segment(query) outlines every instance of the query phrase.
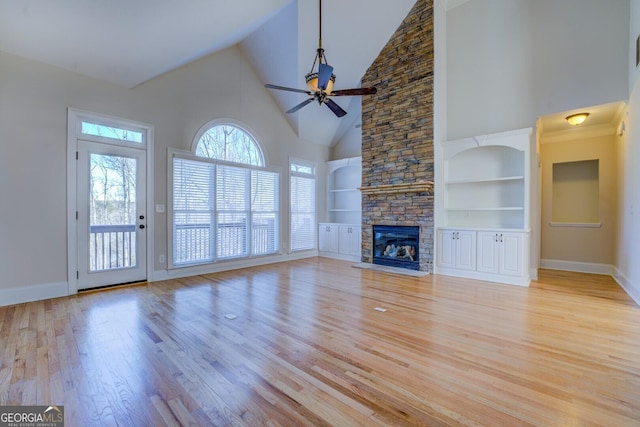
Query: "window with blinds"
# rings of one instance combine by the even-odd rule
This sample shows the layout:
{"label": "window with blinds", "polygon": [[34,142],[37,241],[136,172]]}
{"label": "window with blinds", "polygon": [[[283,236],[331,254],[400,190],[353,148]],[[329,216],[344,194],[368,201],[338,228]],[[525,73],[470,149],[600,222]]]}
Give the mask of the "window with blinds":
{"label": "window with blinds", "polygon": [[180,265],[213,261],[214,257],[212,241],[214,234],[214,164],[180,158],[173,158],[173,184],[172,188],[173,202],[173,264]]}
{"label": "window with blinds", "polygon": [[279,249],[279,172],[249,165],[231,165],[211,160],[194,158],[189,154],[174,152],[173,157],[173,192],[172,196],[173,204],[173,266],[179,266],[211,262],[219,260],[277,253]]}
{"label": "window with blinds", "polygon": [[316,188],[315,165],[309,162],[297,160],[290,160],[290,243],[291,251],[307,250],[316,248]]}
{"label": "window with blinds", "polygon": [[251,171],[251,213],[252,251],[253,255],[261,255],[279,252],[279,174],[268,171],[255,169]]}

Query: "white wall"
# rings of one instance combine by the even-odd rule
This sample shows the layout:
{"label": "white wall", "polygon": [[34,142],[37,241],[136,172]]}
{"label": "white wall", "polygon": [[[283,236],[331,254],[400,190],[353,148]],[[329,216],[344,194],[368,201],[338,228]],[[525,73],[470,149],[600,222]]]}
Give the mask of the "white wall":
{"label": "white wall", "polygon": [[[9,299],[28,294],[27,289],[40,289],[42,297],[54,296],[47,292],[67,285],[66,235],[66,138],[67,108],[71,107],[148,123],[155,125],[154,203],[167,203],[166,183],[167,147],[174,147],[188,150],[197,130],[205,123],[216,118],[229,118],[242,122],[255,132],[272,166],[279,166],[282,171],[281,197],[283,242],[288,242],[288,156],[317,161],[322,175],[329,151],[326,147],[299,140],[239,49],[233,47],[176,70],[132,89],[126,89],[11,55],[0,53],[0,190],[0,305],[5,305]],[[162,269],[155,254],[166,253],[167,229],[166,214],[155,214],[154,246],[155,270]],[[324,180],[320,179],[318,193],[324,193]],[[321,198],[320,211],[326,210]]]}
{"label": "white wall", "polygon": [[449,11],[447,15],[448,138],[453,139],[533,126],[539,116],[581,107],[602,104],[626,99],[628,94],[627,75],[627,49],[629,0],[473,0]]}
{"label": "white wall", "polygon": [[334,160],[352,157],[357,157],[362,155],[362,139],[361,120],[358,120],[356,124],[352,125],[351,127],[331,150],[331,159]]}
{"label": "white wall", "polygon": [[626,131],[618,140],[618,161],[621,166],[621,171],[619,177],[619,229],[617,237],[616,260],[616,269],[615,276],[618,281],[636,301],[640,305],[640,166],[640,67],[635,66],[635,41],[640,33],[640,0],[631,0],[629,43],[628,57],[629,83],[630,88],[628,114],[624,120]]}
{"label": "white wall", "polygon": [[[160,96],[153,94],[147,97],[139,97],[135,92],[11,55],[0,53],[0,182],[0,289],[18,289],[38,285],[44,290],[65,288],[67,280],[66,181],[67,171],[66,166],[67,108],[72,107],[99,112],[145,122],[171,121],[171,114]],[[0,306],[10,297],[0,292]]]}
{"label": "white wall", "polygon": [[449,140],[533,126],[535,122],[533,76],[533,36],[530,0],[473,0],[447,12],[447,135]]}

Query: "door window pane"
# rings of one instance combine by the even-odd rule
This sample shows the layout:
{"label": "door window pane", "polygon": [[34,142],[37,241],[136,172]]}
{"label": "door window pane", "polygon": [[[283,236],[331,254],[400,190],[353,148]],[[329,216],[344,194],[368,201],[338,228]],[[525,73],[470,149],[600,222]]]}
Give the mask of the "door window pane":
{"label": "door window pane", "polygon": [[121,156],[98,154],[92,153],[90,159],[89,222],[89,272],[113,269],[136,267],[136,181],[137,165],[135,159]]}
{"label": "door window pane", "polygon": [[83,121],[81,125],[81,133],[88,135],[96,136],[130,142],[139,143],[143,143],[144,132],[140,131],[126,129],[118,127],[104,125]]}

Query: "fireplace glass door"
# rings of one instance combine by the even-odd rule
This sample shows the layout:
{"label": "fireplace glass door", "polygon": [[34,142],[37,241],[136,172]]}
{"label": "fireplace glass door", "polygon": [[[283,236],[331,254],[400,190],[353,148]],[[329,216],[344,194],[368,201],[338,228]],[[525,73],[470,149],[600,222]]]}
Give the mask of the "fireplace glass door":
{"label": "fireplace glass door", "polygon": [[373,225],[374,245],[374,252],[373,263],[376,264],[415,270],[419,270],[419,227],[415,226],[401,226]]}

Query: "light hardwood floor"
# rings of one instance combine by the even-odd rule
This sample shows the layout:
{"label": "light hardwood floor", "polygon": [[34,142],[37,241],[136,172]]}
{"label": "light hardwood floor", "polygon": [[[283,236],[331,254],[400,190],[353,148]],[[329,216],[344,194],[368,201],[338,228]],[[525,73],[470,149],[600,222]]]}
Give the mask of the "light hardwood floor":
{"label": "light hardwood floor", "polygon": [[412,425],[519,426],[640,426],[640,310],[610,277],[546,271],[528,288],[437,276],[417,278],[352,268],[350,263],[322,258],[312,259],[82,294],[75,296],[0,308],[0,405],[17,404],[65,405],[66,426],[224,425],[283,426],[325,425],[340,426]]}

